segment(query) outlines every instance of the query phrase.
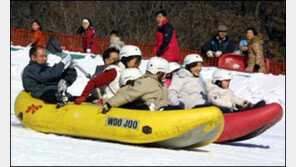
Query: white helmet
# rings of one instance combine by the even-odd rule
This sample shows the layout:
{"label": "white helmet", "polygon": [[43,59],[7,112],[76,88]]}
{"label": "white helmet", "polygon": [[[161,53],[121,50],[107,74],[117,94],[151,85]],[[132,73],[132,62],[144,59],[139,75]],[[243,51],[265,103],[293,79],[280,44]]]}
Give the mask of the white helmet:
{"label": "white helmet", "polygon": [[215,71],[214,70],[213,77],[213,83],[217,82],[215,81],[231,80],[232,78],[232,76],[230,72],[223,70],[219,69]]}
{"label": "white helmet", "polygon": [[178,63],[174,62],[171,62],[170,61],[169,66],[167,73],[170,73],[176,70],[181,68],[181,67]]}
{"label": "white helmet", "polygon": [[142,56],[142,54],[140,48],[136,46],[130,45],[127,45],[123,46],[120,50],[119,54],[120,60],[124,57],[137,56]]}
{"label": "white helmet", "polygon": [[127,81],[131,80],[135,80],[139,78],[143,75],[139,69],[137,68],[126,68],[122,73],[120,79],[120,84],[122,85],[126,85]]}
{"label": "white helmet", "polygon": [[189,64],[196,62],[203,62],[203,59],[200,55],[196,54],[190,54],[186,56],[184,60],[183,65],[184,67]]}
{"label": "white helmet", "polygon": [[168,70],[169,65],[168,61],[160,57],[154,57],[150,58],[150,59],[147,64],[147,71],[152,72],[150,73],[155,74],[159,72],[164,72],[165,74]]}

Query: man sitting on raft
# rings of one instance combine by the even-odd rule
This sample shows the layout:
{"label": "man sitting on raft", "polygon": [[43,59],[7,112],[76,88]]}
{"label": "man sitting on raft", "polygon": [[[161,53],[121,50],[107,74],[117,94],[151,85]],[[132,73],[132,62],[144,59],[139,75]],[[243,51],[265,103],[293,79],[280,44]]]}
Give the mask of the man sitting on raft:
{"label": "man sitting on raft", "polygon": [[71,85],[75,81],[77,77],[77,73],[71,60],[72,60],[70,55],[64,55],[59,63],[51,67],[47,63],[47,56],[45,48],[38,46],[34,46],[29,50],[30,61],[28,65],[24,69],[22,75],[22,81],[24,89],[28,92],[31,92],[32,97],[40,99],[48,103],[60,104],[64,104],[71,98],[70,94],[66,93],[67,87]]}

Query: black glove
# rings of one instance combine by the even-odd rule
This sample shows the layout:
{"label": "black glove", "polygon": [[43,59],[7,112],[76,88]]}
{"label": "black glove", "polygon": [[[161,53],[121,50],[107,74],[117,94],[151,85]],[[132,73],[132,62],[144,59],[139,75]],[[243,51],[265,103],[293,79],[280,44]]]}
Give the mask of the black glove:
{"label": "black glove", "polygon": [[185,109],[185,104],[184,103],[180,101],[177,106],[181,108],[181,109]]}
{"label": "black glove", "polygon": [[162,53],[162,50],[159,50],[158,49],[157,54],[158,57],[162,55],[163,51]]}
{"label": "black glove", "polygon": [[103,108],[102,113],[103,114],[105,114],[110,110],[112,106],[107,102],[106,104],[102,106],[102,110]]}
{"label": "black glove", "polygon": [[260,65],[256,64],[255,63],[253,70],[253,72],[258,72],[259,68],[260,70]]}

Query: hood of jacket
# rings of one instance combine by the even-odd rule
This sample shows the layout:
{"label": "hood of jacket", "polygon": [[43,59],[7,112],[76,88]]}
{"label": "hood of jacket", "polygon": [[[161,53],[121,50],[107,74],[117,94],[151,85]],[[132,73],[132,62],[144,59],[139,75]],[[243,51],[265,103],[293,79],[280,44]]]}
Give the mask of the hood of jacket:
{"label": "hood of jacket", "polygon": [[113,42],[117,42],[121,40],[120,37],[112,37],[114,38],[110,38],[110,42],[115,43]]}
{"label": "hood of jacket", "polygon": [[263,44],[263,37],[261,36],[256,36],[252,39],[248,40],[247,44],[248,42],[248,45],[251,45],[255,43],[260,42],[260,44]]}
{"label": "hood of jacket", "polygon": [[182,68],[175,73],[175,74],[179,76],[180,78],[184,78],[189,77],[196,78],[191,72],[184,68]]}

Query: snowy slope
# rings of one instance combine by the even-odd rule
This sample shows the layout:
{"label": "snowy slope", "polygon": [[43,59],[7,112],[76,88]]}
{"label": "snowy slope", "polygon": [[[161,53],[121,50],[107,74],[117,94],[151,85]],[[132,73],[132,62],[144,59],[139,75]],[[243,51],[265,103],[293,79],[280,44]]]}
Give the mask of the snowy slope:
{"label": "snowy slope", "polygon": [[[285,113],[281,121],[258,137],[246,141],[223,144],[211,144],[204,147],[187,150],[178,150],[137,146],[97,140],[84,139],[40,133],[23,127],[14,115],[14,102],[17,95],[22,90],[21,71],[29,63],[28,49],[20,47],[21,50],[11,52],[11,137],[11,165],[65,165],[69,166],[82,165],[199,165],[210,166],[233,165],[238,166],[242,165],[246,166],[255,165],[271,165],[280,166],[285,165]],[[256,102],[262,99],[266,100],[268,103],[277,102],[285,109],[285,75],[280,75],[248,74],[249,77],[243,76],[243,73],[237,72],[232,72],[234,76],[230,86],[236,95],[247,99],[252,102]],[[96,65],[103,63],[100,55],[94,59],[87,55],[84,59],[79,59],[78,63],[87,71],[93,75]],[[88,81],[79,70],[76,82],[67,90],[74,95],[79,95]],[[212,67],[204,67],[202,73],[203,79],[209,79],[216,68]],[[49,54],[48,61],[50,65],[60,61],[60,58]],[[143,60],[140,66],[141,72],[145,71],[147,61]]]}

